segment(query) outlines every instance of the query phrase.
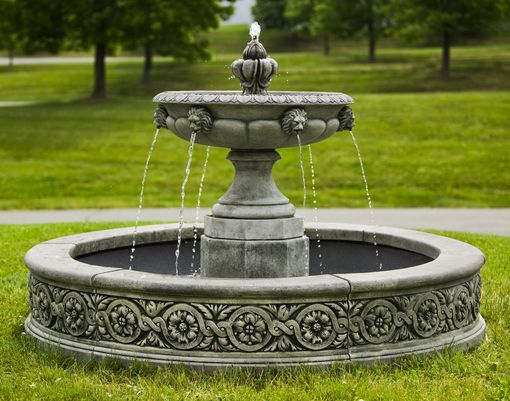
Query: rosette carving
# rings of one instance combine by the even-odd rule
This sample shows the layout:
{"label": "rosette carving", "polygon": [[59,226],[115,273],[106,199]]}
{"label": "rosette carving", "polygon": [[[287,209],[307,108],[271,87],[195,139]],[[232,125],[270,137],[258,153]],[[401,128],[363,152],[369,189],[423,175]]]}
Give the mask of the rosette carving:
{"label": "rosette carving", "polygon": [[383,299],[370,302],[363,310],[361,314],[361,331],[364,337],[368,342],[376,344],[382,343],[388,341],[394,333],[396,329],[395,320],[396,322],[397,310],[393,304],[386,300]]}
{"label": "rosette carving", "polygon": [[438,298],[433,294],[426,294],[423,298],[419,299],[414,309],[415,313],[415,318],[413,321],[413,326],[415,330],[420,336],[425,338],[433,335],[439,327],[441,319],[441,307]]}
{"label": "rosette carving", "polygon": [[30,302],[32,314],[35,320],[42,324],[44,326],[49,327],[53,321],[54,316],[51,306],[51,295],[48,287],[41,283],[42,284],[36,284],[31,292]]}
{"label": "rosette carving", "polygon": [[104,319],[105,324],[109,334],[116,340],[122,343],[130,343],[135,341],[140,333],[141,329],[138,323],[140,313],[136,304],[127,300],[119,299],[113,301],[108,307],[105,312],[101,314]]}
{"label": "rosette carving", "polygon": [[233,344],[238,348],[245,351],[256,351],[260,349],[270,341],[271,335],[268,328],[272,320],[268,314],[262,309],[254,307],[242,307],[232,314],[229,320],[230,324],[227,327],[227,332]]}
{"label": "rosette carving", "polygon": [[177,304],[168,309],[163,316],[163,319],[166,324],[166,329],[162,330],[165,337],[173,347],[183,350],[191,349],[197,346],[202,340],[204,335],[201,330],[199,323],[202,319],[199,312],[195,308],[185,304]]}
{"label": "rosette carving", "polygon": [[298,315],[296,319],[299,325],[299,332],[296,333],[298,339],[306,348],[311,349],[318,350],[327,348],[335,339],[337,335],[338,327],[336,331],[334,326],[337,320],[335,315],[329,307],[322,305],[311,305],[306,308]]}
{"label": "rosette carving", "polygon": [[66,329],[74,336],[81,336],[87,329],[88,325],[86,313],[87,313],[87,306],[82,296],[74,291],[66,294],[62,300],[64,315],[63,323]]}

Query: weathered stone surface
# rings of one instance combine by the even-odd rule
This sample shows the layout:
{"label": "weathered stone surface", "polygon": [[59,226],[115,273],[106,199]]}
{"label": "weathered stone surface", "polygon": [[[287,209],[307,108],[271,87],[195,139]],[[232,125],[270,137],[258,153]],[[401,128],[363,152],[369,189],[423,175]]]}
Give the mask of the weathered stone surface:
{"label": "weathered stone surface", "polygon": [[[428,263],[403,269],[370,273],[263,279],[184,278],[87,265],[72,258],[87,251],[129,246],[133,228],[108,230],[60,238],[36,246],[25,256],[30,272],[30,315],[26,322],[26,333],[39,341],[85,357],[114,357],[127,362],[138,359],[157,364],[182,363],[199,368],[213,369],[234,366],[259,367],[272,366],[327,365],[342,361],[369,363],[386,361],[407,355],[434,353],[442,349],[471,349],[483,340],[485,324],[480,314],[480,269],[484,261],[482,253],[468,244],[427,233],[389,228],[353,225],[319,224],[320,239],[369,242],[375,229],[380,244],[419,248],[428,254],[436,254],[435,259]],[[177,225],[139,226],[139,243],[163,242],[177,239]],[[248,321],[256,324],[253,339],[244,330]],[[185,226],[184,236],[192,237],[192,226]],[[116,325],[120,317],[126,318],[127,326]],[[309,225],[306,230],[314,234],[316,225]],[[189,324],[178,329],[183,318]],[[373,327],[375,321],[383,321],[384,325]]]}
{"label": "weathered stone surface", "polygon": [[216,217],[258,219],[284,218],[293,216],[295,209],[289,201],[278,189],[272,177],[272,168],[275,162],[281,158],[275,150],[261,151],[244,151],[232,150],[227,157],[234,165],[236,170],[236,175],[229,189],[219,200],[212,210],[212,215]]}
{"label": "weathered stone surface", "polygon": [[[189,141],[192,132],[188,118],[189,109],[198,105],[206,106],[215,120],[212,129],[207,135],[197,135],[195,143],[230,148],[250,150],[272,149],[298,146],[296,135],[289,135],[283,128],[281,122],[282,117],[289,107],[300,107],[307,113],[308,121],[299,137],[303,145],[317,142],[327,138],[335,132],[339,125],[338,114],[346,104],[352,104],[353,100],[346,95],[335,93],[307,92],[273,92],[267,95],[241,95],[237,92],[198,91],[194,92],[165,92],[155,97],[154,101],[158,103],[157,116],[157,125],[167,128],[183,139]],[[160,117],[166,114],[169,116],[164,120]]]}
{"label": "weathered stone surface", "polygon": [[308,238],[304,237],[281,240],[242,240],[220,239],[211,238],[204,235],[201,238],[201,277],[243,278],[265,278],[306,276],[308,272]]}
{"label": "weathered stone surface", "polygon": [[240,219],[220,218],[212,216],[204,216],[204,234],[210,238],[225,239],[252,240],[267,240],[286,239],[302,237],[304,233],[304,225],[303,218],[297,217],[274,219]]}

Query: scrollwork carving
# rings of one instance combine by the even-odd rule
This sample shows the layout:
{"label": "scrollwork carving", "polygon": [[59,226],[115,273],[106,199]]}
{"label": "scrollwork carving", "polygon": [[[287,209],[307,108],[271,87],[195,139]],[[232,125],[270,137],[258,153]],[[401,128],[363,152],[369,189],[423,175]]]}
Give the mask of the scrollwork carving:
{"label": "scrollwork carving", "polygon": [[64,335],[105,342],[116,342],[144,347],[152,347],[191,351],[232,352],[286,352],[333,349],[345,349],[350,345],[393,343],[426,338],[467,327],[478,318],[481,280],[477,275],[464,283],[447,288],[410,295],[371,299],[339,300],[334,302],[249,304],[194,303],[132,298],[73,290],[53,286],[31,277],[29,284],[32,319],[45,329]]}

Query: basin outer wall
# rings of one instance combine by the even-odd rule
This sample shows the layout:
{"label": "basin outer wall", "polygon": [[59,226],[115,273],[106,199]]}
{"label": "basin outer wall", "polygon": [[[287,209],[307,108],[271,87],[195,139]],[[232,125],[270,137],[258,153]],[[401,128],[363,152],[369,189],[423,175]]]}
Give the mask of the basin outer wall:
{"label": "basin outer wall", "polygon": [[[181,363],[202,369],[213,369],[231,366],[257,367],[307,365],[330,365],[336,362],[352,362],[371,363],[389,360],[403,356],[430,353],[446,348],[470,349],[481,343],[486,325],[479,314],[480,296],[480,269],[485,259],[478,249],[458,241],[426,233],[390,228],[332,224],[320,224],[320,238],[369,242],[375,229],[379,243],[421,252],[436,259],[423,265],[397,270],[358,274],[328,275],[279,279],[214,279],[176,278],[162,275],[88,265],[72,259],[78,255],[128,245],[132,238],[132,228],[102,231],[60,238],[37,245],[27,253],[25,260],[30,270],[30,314],[25,323],[26,332],[43,343],[58,347],[81,357],[114,357],[123,361],[142,360],[157,364]],[[138,244],[176,240],[177,225],[159,225],[139,227]],[[184,229],[184,236],[192,236],[192,226]]]}

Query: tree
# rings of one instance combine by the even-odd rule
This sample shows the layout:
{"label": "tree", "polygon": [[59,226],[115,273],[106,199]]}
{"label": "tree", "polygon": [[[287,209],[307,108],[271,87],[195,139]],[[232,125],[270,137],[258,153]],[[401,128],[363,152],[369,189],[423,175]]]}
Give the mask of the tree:
{"label": "tree", "polygon": [[324,55],[329,55],[330,51],[330,34],[335,31],[338,25],[338,21],[336,17],[336,10],[332,6],[333,0],[287,0],[285,15],[295,29],[302,34],[314,37],[322,37],[323,41],[323,51]]}
{"label": "tree", "polygon": [[256,0],[256,1],[252,8],[252,13],[255,20],[258,21],[263,28],[276,28],[283,29],[289,27],[289,22],[285,16],[286,0]]}
{"label": "tree", "polygon": [[0,48],[8,51],[9,65],[12,66],[13,62],[14,53],[17,48],[18,40],[19,35],[18,35],[15,15],[16,11],[16,5],[15,1],[7,0],[0,0],[0,15],[2,16],[0,19]]}
{"label": "tree", "polygon": [[119,42],[120,34],[121,10],[119,6],[119,0],[75,0],[71,2],[63,0],[54,1],[61,3],[61,9],[64,14],[66,22],[66,36],[71,47],[87,49],[93,46],[94,50],[94,83],[91,98],[96,99],[104,99],[106,96],[106,54]]}
{"label": "tree", "polygon": [[57,53],[62,44],[64,37],[64,23],[63,16],[59,7],[58,3],[51,0],[40,0],[36,2],[30,2],[27,0],[0,0],[0,47],[8,51],[11,66],[12,64],[15,51],[31,54],[38,51],[47,51],[51,53]]}
{"label": "tree", "polygon": [[209,57],[206,51],[207,41],[200,37],[201,32],[218,27],[220,19],[226,19],[232,14],[233,8],[230,4],[217,0],[189,0],[185,2],[170,0],[123,0],[122,7],[125,11],[123,15],[121,42],[129,48],[144,48],[144,58],[143,81],[148,81],[151,73],[154,53],[184,59],[191,61],[200,58]]}
{"label": "tree", "polygon": [[191,59],[205,55],[207,42],[199,37],[199,32],[218,26],[220,18],[227,18],[232,11],[231,0],[226,3],[221,0],[190,0],[186,1],[162,0],[40,0],[35,2],[28,0],[0,0],[0,10],[2,14],[0,21],[0,27],[6,27],[1,36],[8,48],[14,44],[23,43],[23,48],[30,51],[43,50],[58,52],[64,45],[70,48],[94,49],[94,82],[91,98],[96,99],[106,98],[106,55],[119,45],[142,46],[145,50],[145,75],[147,79],[151,70],[153,50],[164,54]]}
{"label": "tree", "polygon": [[344,24],[344,29],[339,32],[341,37],[348,37],[360,32],[368,38],[368,60],[371,64],[376,62],[376,45],[378,36],[384,32],[388,20],[385,7],[389,0],[359,0],[355,2],[347,0],[338,0],[337,2],[340,11],[341,23]]}
{"label": "tree", "polygon": [[351,37],[360,32],[368,36],[369,62],[376,62],[376,42],[377,34],[381,31],[386,19],[384,15],[384,4],[388,0],[287,0],[286,15],[295,27],[314,36],[323,38],[323,53],[328,56],[330,48],[329,43],[331,36],[345,38]]}
{"label": "tree", "polygon": [[450,50],[453,43],[462,36],[482,33],[497,26],[497,22],[503,18],[509,7],[509,0],[391,0],[390,7],[392,17],[393,33],[408,38],[415,38],[440,39],[442,50],[441,76],[448,79],[450,73]]}

